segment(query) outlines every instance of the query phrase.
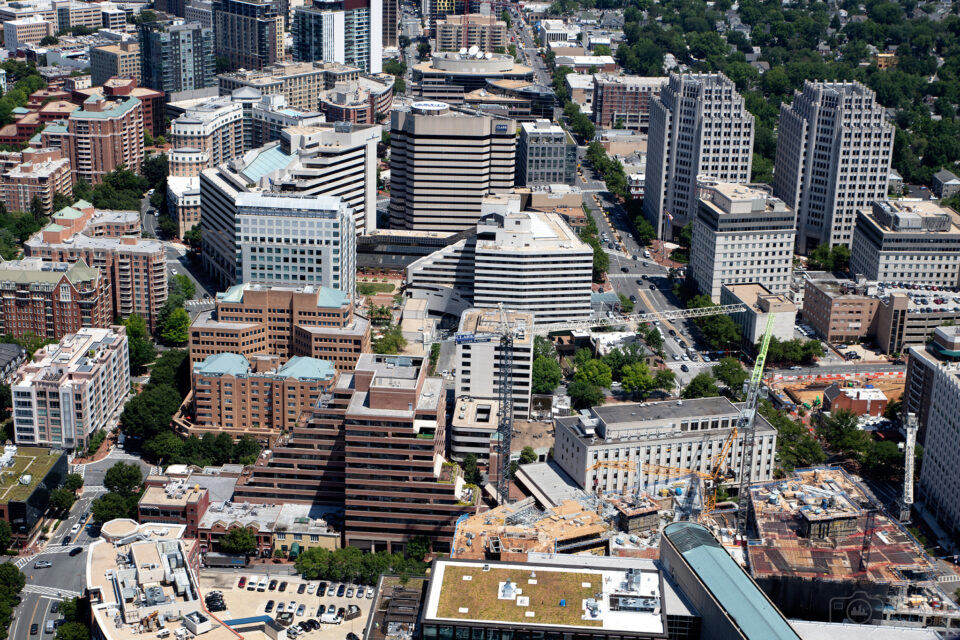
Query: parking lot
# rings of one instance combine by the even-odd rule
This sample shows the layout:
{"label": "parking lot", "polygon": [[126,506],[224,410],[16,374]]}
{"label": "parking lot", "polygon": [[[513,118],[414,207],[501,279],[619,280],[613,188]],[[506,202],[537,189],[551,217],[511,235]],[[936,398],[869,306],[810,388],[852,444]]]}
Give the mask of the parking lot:
{"label": "parking lot", "polygon": [[[244,576],[248,580],[253,575],[264,576],[251,571],[243,574],[200,573],[200,587],[204,596],[213,591],[221,591],[226,610],[213,613],[223,621],[265,615],[276,618],[279,605],[283,602],[285,611],[294,610],[293,624],[310,619],[321,621],[317,611],[322,604],[327,610],[332,606],[335,610],[348,609],[351,604],[360,608],[360,615],[353,619],[343,621],[339,624],[322,623],[320,629],[306,632],[302,637],[329,640],[342,640],[350,634],[361,636],[375,599],[366,597],[367,587],[363,587],[364,598],[346,597],[346,587],[342,596],[326,594],[322,597],[318,596],[317,588],[322,581],[306,581],[297,576],[278,576],[267,579],[278,581],[274,591],[261,591],[238,588],[240,576]],[[295,615],[301,604],[305,607],[302,615]],[[279,591],[281,582],[288,582],[284,592]],[[266,610],[271,599],[274,603],[269,614]],[[306,587],[303,593],[297,593],[301,583]],[[346,585],[355,591],[358,585]],[[309,593],[308,589],[312,584],[314,593]],[[328,585],[343,584],[326,581]]]}

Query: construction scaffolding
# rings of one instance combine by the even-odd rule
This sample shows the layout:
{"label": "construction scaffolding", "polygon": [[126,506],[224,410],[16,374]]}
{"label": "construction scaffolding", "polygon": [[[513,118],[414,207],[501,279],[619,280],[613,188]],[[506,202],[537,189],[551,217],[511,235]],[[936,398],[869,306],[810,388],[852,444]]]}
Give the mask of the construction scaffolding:
{"label": "construction scaffolding", "polygon": [[[797,471],[792,477],[751,487],[742,503],[755,524],[758,539],[747,546],[747,559],[752,576],[785,615],[824,620],[832,620],[831,602],[839,602],[858,591],[882,604],[877,613],[884,616],[911,615],[924,606],[934,612],[944,628],[953,628],[960,620],[960,614],[944,596],[938,585],[938,570],[935,562],[912,535],[896,520],[877,508],[876,501],[868,489],[840,468],[824,467]],[[713,527],[722,530],[730,525],[729,519],[715,519]]]}

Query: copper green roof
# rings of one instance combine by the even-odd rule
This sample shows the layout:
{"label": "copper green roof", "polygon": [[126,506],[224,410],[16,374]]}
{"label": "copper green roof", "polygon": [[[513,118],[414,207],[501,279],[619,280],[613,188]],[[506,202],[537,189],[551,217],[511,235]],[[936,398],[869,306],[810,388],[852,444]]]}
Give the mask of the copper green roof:
{"label": "copper green roof", "polygon": [[56,219],[73,220],[78,219],[83,216],[83,213],[77,210],[72,207],[65,207],[52,216]]}
{"label": "copper green roof", "polygon": [[71,207],[75,209],[81,209],[93,207],[92,203],[86,201],[81,199],[75,202]]}
{"label": "copper green roof", "polygon": [[50,231],[54,232],[61,231],[66,228],[56,223],[51,223],[42,230],[46,231]]}

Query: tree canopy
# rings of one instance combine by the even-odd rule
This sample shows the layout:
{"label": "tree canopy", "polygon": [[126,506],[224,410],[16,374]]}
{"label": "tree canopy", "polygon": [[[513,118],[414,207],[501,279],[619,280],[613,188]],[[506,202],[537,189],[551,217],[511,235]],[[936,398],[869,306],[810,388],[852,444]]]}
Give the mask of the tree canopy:
{"label": "tree canopy", "polygon": [[231,529],[220,539],[220,549],[226,553],[243,554],[249,554],[255,551],[257,547],[257,537],[252,531],[244,527],[237,526]]}

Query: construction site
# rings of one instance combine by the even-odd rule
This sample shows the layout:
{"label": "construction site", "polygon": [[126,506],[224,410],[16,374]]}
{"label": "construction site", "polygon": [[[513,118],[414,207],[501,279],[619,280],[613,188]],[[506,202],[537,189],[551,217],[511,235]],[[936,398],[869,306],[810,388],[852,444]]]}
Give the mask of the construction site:
{"label": "construction site", "polygon": [[848,374],[828,376],[804,376],[793,379],[782,379],[773,381],[768,384],[770,395],[780,406],[792,411],[801,406],[807,409],[821,407],[824,400],[824,393],[832,384],[837,384],[844,388],[870,388],[880,390],[889,402],[898,401],[904,390],[904,378],[887,375],[871,375],[853,376]]}
{"label": "construction site", "polygon": [[[940,587],[938,566],[916,539],[898,522],[882,512],[873,496],[863,485],[841,469],[832,467],[800,470],[789,478],[750,487],[748,510],[757,535],[746,547],[748,569],[758,584],[787,616],[826,621],[839,621],[850,616],[844,610],[850,598],[858,594],[871,605],[873,622],[891,621],[920,623],[925,627],[960,628],[960,613]],[[728,514],[718,513],[704,516],[717,531],[730,535]]]}

